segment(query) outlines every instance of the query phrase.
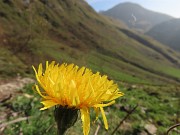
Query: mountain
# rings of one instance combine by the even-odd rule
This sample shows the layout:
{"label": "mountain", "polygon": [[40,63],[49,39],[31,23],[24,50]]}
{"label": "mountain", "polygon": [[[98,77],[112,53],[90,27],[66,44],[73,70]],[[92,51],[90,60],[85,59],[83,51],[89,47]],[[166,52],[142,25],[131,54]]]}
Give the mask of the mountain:
{"label": "mountain", "polygon": [[150,29],[146,34],[152,37],[162,43],[166,45],[167,45],[173,49],[179,51],[180,53],[180,36],[179,38],[180,32],[180,19],[174,19],[167,21],[157,25]]}
{"label": "mountain", "polygon": [[103,16],[97,13],[83,0],[57,0],[51,1],[47,0],[31,1],[14,1],[9,0],[5,1],[0,1],[0,58],[0,75],[2,78],[15,76],[19,74],[24,76],[33,74],[31,66],[36,65],[40,62],[55,60],[60,63],[64,62],[77,64],[81,66],[83,65],[90,68],[94,71],[99,71],[103,74],[107,74],[116,81],[121,81],[133,83],[158,84],[179,83],[180,77],[180,55],[169,48],[145,36],[129,30],[123,23]]}
{"label": "mountain", "polygon": [[122,21],[126,24],[127,24],[129,28],[132,28],[137,30],[141,32],[145,32],[152,28],[154,26],[165,21],[172,19],[173,17],[160,13],[149,10],[146,9],[139,5],[134,3],[126,2],[127,3],[122,3],[117,5],[110,9],[106,11],[102,12],[101,13],[105,15],[110,16],[114,18],[118,19]]}

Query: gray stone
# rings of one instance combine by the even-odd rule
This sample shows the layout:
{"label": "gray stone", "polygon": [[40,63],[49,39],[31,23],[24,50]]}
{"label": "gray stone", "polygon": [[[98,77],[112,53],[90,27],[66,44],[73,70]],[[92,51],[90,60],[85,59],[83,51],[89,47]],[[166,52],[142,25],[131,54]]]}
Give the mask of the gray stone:
{"label": "gray stone", "polygon": [[154,135],[156,134],[157,130],[156,126],[152,124],[147,124],[146,123],[145,128],[149,134]]}

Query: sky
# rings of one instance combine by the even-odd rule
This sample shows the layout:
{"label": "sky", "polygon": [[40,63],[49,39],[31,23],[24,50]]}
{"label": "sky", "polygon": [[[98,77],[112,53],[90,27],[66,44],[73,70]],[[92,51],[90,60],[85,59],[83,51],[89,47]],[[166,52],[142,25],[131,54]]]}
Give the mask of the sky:
{"label": "sky", "polygon": [[99,11],[103,11],[111,8],[116,5],[120,3],[127,2],[131,2],[136,3],[147,9],[149,9],[153,11],[157,11],[158,12],[167,14],[177,18],[180,18],[180,0],[86,0],[92,8],[93,7],[97,12]]}

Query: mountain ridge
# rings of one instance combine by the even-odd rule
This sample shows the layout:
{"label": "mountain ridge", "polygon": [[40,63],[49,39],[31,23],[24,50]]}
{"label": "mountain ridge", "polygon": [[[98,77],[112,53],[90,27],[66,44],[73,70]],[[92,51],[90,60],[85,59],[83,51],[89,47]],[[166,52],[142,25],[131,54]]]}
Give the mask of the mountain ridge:
{"label": "mountain ridge", "polygon": [[177,36],[180,35],[180,19],[171,19],[173,20],[166,21],[157,25],[152,28],[147,32],[145,33],[149,36],[166,45],[170,47],[175,50],[180,52],[180,38]]}
{"label": "mountain ridge", "polygon": [[114,18],[118,19],[124,22],[131,28],[135,29],[141,32],[145,32],[152,28],[154,26],[158,24],[167,20],[169,20],[173,18],[173,17],[170,16],[163,13],[156,12],[151,10],[149,10],[143,7],[138,4],[129,2],[124,2],[126,3],[121,3],[117,5],[106,11],[102,12],[101,13],[105,15],[110,16]]}

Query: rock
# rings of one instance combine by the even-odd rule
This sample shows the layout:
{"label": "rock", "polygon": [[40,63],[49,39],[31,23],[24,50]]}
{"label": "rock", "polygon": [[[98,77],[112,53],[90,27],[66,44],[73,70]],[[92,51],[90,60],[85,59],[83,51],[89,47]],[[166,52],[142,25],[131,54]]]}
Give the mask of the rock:
{"label": "rock", "polygon": [[132,127],[131,123],[127,122],[124,121],[120,127],[121,130],[128,131],[130,129],[132,129]]}
{"label": "rock", "polygon": [[143,107],[140,108],[142,113],[145,114],[147,110],[147,108]]}
{"label": "rock", "polygon": [[133,88],[131,89],[136,89],[138,87],[135,85],[130,86]]}
{"label": "rock", "polygon": [[148,135],[147,132],[143,131],[138,135]]}
{"label": "rock", "polygon": [[15,93],[20,89],[21,89],[26,85],[30,83],[32,83],[35,81],[30,78],[23,78],[17,77],[17,78],[8,82],[0,84],[0,102],[3,102],[11,98],[11,95],[15,95],[13,94]]}
{"label": "rock", "polygon": [[151,124],[147,124],[146,123],[145,128],[150,135],[155,135],[157,130],[158,129],[154,126],[156,125]]}

